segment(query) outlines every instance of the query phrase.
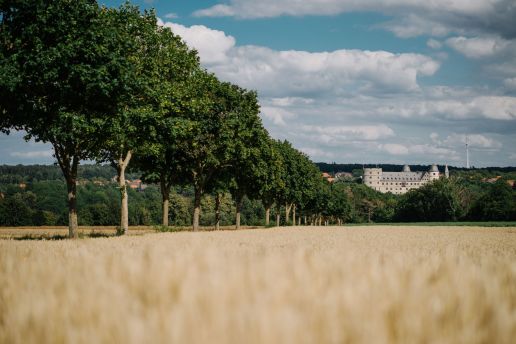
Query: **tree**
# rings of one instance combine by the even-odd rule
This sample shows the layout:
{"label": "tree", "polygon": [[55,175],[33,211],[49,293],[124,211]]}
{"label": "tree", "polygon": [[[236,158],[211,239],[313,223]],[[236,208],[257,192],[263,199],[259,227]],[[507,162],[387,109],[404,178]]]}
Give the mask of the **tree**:
{"label": "tree", "polygon": [[421,188],[409,191],[400,198],[396,215],[397,220],[402,221],[456,221],[464,215],[465,206],[462,201],[463,188],[452,179],[440,179],[425,185]]}
{"label": "tree", "polygon": [[198,59],[195,51],[190,51],[184,42],[167,28],[158,26],[154,11],[141,13],[137,7],[126,4],[117,10],[111,9],[104,12],[108,25],[119,34],[120,55],[133,62],[125,78],[132,81],[131,88],[126,97],[120,97],[119,111],[108,119],[106,140],[99,156],[100,161],[108,161],[116,168],[121,196],[121,229],[124,234],[128,229],[128,197],[125,179],[125,172],[137,147],[142,147],[141,152],[140,166],[147,170],[146,179],[152,180],[152,175],[157,173],[162,190],[163,200],[163,224],[168,226],[168,203],[171,184],[173,180],[170,171],[170,163],[167,152],[173,145],[175,139],[173,118],[180,109],[180,100],[177,96],[185,79],[190,75],[192,69],[198,67]]}
{"label": "tree", "polygon": [[488,186],[488,190],[477,199],[470,211],[469,217],[475,220],[492,221],[511,221],[516,220],[516,193],[507,182],[503,180],[500,180],[495,183]]}
{"label": "tree", "polygon": [[267,132],[263,127],[259,115],[259,107],[256,93],[247,91],[232,85],[230,89],[233,95],[230,99],[234,102],[230,106],[232,116],[228,119],[231,126],[232,137],[230,141],[234,147],[233,154],[230,159],[232,181],[230,188],[235,200],[236,210],[236,229],[240,229],[240,220],[243,200],[245,195],[253,199],[258,199],[263,185],[267,183],[269,139]]}
{"label": "tree", "polygon": [[187,86],[188,105],[181,117],[182,130],[178,131],[177,142],[174,159],[181,168],[188,182],[192,184],[194,189],[194,208],[192,224],[194,232],[199,230],[199,224],[201,197],[207,191],[214,176],[222,169],[229,167],[230,158],[233,154],[232,138],[230,121],[228,119],[232,114],[231,103],[228,99],[231,95],[230,84],[218,81],[215,76],[202,70],[198,70],[193,74]]}
{"label": "tree", "polygon": [[0,2],[0,58],[0,96],[0,111],[2,115],[1,127],[26,131],[26,138],[52,143],[55,157],[65,177],[68,192],[69,236],[74,238],[78,236],[77,205],[77,173],[79,161],[94,158],[102,142],[101,128],[105,127],[105,117],[118,113],[119,98],[126,96],[125,90],[126,86],[125,71],[133,68],[130,60],[119,57],[120,39],[105,22],[100,8],[94,0],[76,0],[33,1],[13,0]]}
{"label": "tree", "polygon": [[261,185],[260,194],[260,198],[265,209],[265,225],[269,227],[270,221],[270,211],[276,199],[284,192],[285,184],[284,178],[286,173],[281,154],[277,151],[277,142],[273,140],[269,139],[269,141],[262,152],[264,154],[264,158],[267,164],[265,173],[267,177]]}

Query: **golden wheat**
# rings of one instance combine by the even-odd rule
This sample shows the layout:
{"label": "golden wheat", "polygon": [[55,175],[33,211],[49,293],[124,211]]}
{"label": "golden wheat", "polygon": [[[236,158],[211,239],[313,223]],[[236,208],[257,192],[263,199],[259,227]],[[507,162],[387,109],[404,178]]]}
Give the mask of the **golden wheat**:
{"label": "golden wheat", "polygon": [[240,231],[165,233],[132,237],[53,241],[26,241],[0,240],[0,343],[143,343],[467,343],[512,343],[516,337],[516,228],[373,227],[345,227],[260,229]]}

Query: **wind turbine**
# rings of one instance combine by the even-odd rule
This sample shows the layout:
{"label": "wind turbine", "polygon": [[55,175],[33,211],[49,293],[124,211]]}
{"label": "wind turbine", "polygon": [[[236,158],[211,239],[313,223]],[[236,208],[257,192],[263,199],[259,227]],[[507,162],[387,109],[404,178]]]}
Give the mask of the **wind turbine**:
{"label": "wind turbine", "polygon": [[468,169],[470,168],[469,159],[469,139],[467,134],[466,136],[466,141],[465,145],[466,151],[466,168]]}

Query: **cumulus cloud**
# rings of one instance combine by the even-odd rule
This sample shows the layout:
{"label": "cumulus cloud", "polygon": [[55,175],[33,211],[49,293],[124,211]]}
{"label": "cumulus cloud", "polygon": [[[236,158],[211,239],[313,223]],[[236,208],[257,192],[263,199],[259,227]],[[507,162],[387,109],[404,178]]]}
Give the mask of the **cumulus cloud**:
{"label": "cumulus cloud", "polygon": [[12,157],[27,159],[36,158],[48,158],[53,156],[53,151],[51,150],[44,150],[42,151],[38,151],[18,152],[20,151],[11,152],[10,155]]}
{"label": "cumulus cloud", "polygon": [[315,125],[303,125],[299,128],[305,133],[309,133],[315,135],[327,144],[345,141],[372,141],[387,138],[393,136],[394,134],[393,130],[388,126],[383,124],[377,125],[354,125],[356,126],[348,125],[325,126]]}
{"label": "cumulus cloud", "polygon": [[443,147],[460,147],[465,146],[466,141],[471,148],[475,148],[489,150],[498,150],[502,148],[503,144],[497,140],[494,139],[485,134],[465,134],[453,133],[441,139],[437,133],[432,133],[430,137],[433,143]]}
{"label": "cumulus cloud", "polygon": [[243,46],[230,50],[225,63],[210,66],[210,69],[223,78],[243,85],[249,88],[255,88],[264,93],[283,96],[295,95],[300,96],[312,95],[318,93],[346,94],[359,90],[363,93],[372,92],[383,92],[416,91],[420,88],[417,80],[419,76],[428,76],[434,74],[440,66],[438,62],[426,56],[418,54],[396,54],[384,51],[340,50],[329,52],[314,53],[303,51],[276,51],[265,47],[249,46]]}
{"label": "cumulus cloud", "polygon": [[400,36],[409,37],[424,34],[430,34],[438,36],[447,34],[451,32],[463,32],[467,30],[496,33],[506,37],[516,37],[516,28],[514,21],[516,10],[513,0],[451,0],[418,1],[410,0],[315,0],[310,1],[288,0],[230,0],[228,4],[220,4],[194,12],[194,16],[205,17],[213,17],[230,16],[244,19],[253,18],[267,18],[283,16],[332,15],[353,12],[379,12],[396,18],[384,26]]}
{"label": "cumulus cloud", "polygon": [[467,57],[477,59],[491,57],[502,54],[510,48],[516,49],[516,42],[503,39],[499,37],[479,37],[467,38],[462,36],[460,37],[453,37],[446,40],[446,44]]}
{"label": "cumulus cloud", "polygon": [[271,107],[262,107],[261,111],[262,115],[262,116],[271,121],[276,125],[281,126],[286,126],[288,121],[289,121],[295,118],[296,116],[295,114],[289,111],[285,110],[281,108]]}
{"label": "cumulus cloud", "polygon": [[173,19],[178,18],[178,15],[175,13],[167,13],[164,17],[168,19]]}
{"label": "cumulus cloud", "polygon": [[418,77],[432,75],[439,69],[439,63],[431,58],[420,54],[403,53],[397,54],[385,51],[339,50],[330,52],[280,51],[258,46],[235,46],[235,39],[221,31],[211,29],[201,25],[186,27],[180,24],[159,22],[160,24],[171,28],[173,32],[180,35],[190,46],[198,50],[202,63],[224,80],[234,82],[251,89],[256,89],[265,95],[283,97],[302,96],[325,93],[344,95],[358,90],[363,93],[372,92],[384,93],[419,90]]}
{"label": "cumulus cloud", "polygon": [[399,102],[388,104],[384,104],[375,111],[378,113],[383,113],[384,115],[397,116],[404,118],[420,119],[430,116],[440,119],[461,120],[467,120],[479,118],[507,121],[512,121],[516,119],[516,98],[508,96],[482,96],[478,95],[473,97],[461,98],[452,97],[443,99],[434,99],[430,101],[418,99],[408,102],[403,103]]}
{"label": "cumulus cloud", "polygon": [[198,52],[203,63],[209,65],[227,61],[227,54],[235,45],[235,38],[227,35],[222,31],[211,29],[203,25],[195,25],[188,27],[178,24],[170,22],[164,22],[160,19],[158,19],[158,24],[169,28],[176,34],[182,37],[183,40],[191,47],[195,48]]}
{"label": "cumulus cloud", "polygon": [[399,144],[387,143],[389,144],[379,144],[378,148],[385,151],[390,154],[395,155],[405,155],[409,154],[409,149],[403,145]]}
{"label": "cumulus cloud", "polygon": [[433,49],[440,49],[442,47],[442,43],[440,41],[433,39],[429,39],[427,42],[427,46]]}

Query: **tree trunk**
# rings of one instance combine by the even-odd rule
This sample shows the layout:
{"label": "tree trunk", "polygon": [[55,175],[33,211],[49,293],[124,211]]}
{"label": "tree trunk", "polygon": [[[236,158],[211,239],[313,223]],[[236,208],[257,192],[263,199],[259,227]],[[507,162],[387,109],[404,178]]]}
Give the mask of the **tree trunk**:
{"label": "tree trunk", "polygon": [[293,226],[296,226],[296,207],[295,203],[292,207],[292,214],[293,214],[292,216]]}
{"label": "tree trunk", "polygon": [[77,198],[76,177],[72,177],[70,176],[67,180],[68,201],[69,215],[69,238],[78,238],[78,228],[77,205]]}
{"label": "tree trunk", "polygon": [[268,226],[269,226],[270,222],[270,211],[271,207],[269,206],[267,206],[265,210],[265,225]]}
{"label": "tree trunk", "polygon": [[162,204],[162,225],[165,226],[169,226],[169,207],[170,189],[170,185],[166,185],[168,184],[162,178],[161,182]]}
{"label": "tree trunk", "polygon": [[281,207],[277,206],[276,215],[276,227],[279,227],[280,225],[280,208]]}
{"label": "tree trunk", "polygon": [[221,199],[222,195],[219,193],[217,193],[215,199],[215,228],[216,230],[220,230],[220,211]]}
{"label": "tree trunk", "polygon": [[236,225],[235,227],[238,231],[240,228],[240,221],[242,204],[243,200],[243,196],[238,196],[237,194],[236,199]]}
{"label": "tree trunk", "polygon": [[79,158],[76,156],[71,156],[66,152],[66,148],[56,142],[52,142],[54,149],[56,159],[66,180],[68,196],[67,197],[69,213],[69,238],[78,238],[78,227],[77,204],[77,173],[79,162]]}
{"label": "tree trunk", "polygon": [[125,170],[128,165],[130,160],[132,156],[132,152],[128,151],[125,157],[121,156],[118,160],[117,165],[118,178],[119,186],[121,197],[121,202],[120,225],[120,234],[125,235],[128,231],[128,198],[126,182],[125,177]]}
{"label": "tree trunk", "polygon": [[307,217],[305,214],[304,219],[304,224],[306,227],[307,223]]}
{"label": "tree trunk", "polygon": [[201,190],[196,187],[195,190],[194,203],[193,224],[193,231],[199,231],[199,226],[200,210],[201,197],[202,195]]}
{"label": "tree trunk", "polygon": [[285,225],[288,225],[288,222],[290,218],[290,212],[292,205],[293,204],[290,204],[286,203],[285,206],[285,223],[286,221]]}

